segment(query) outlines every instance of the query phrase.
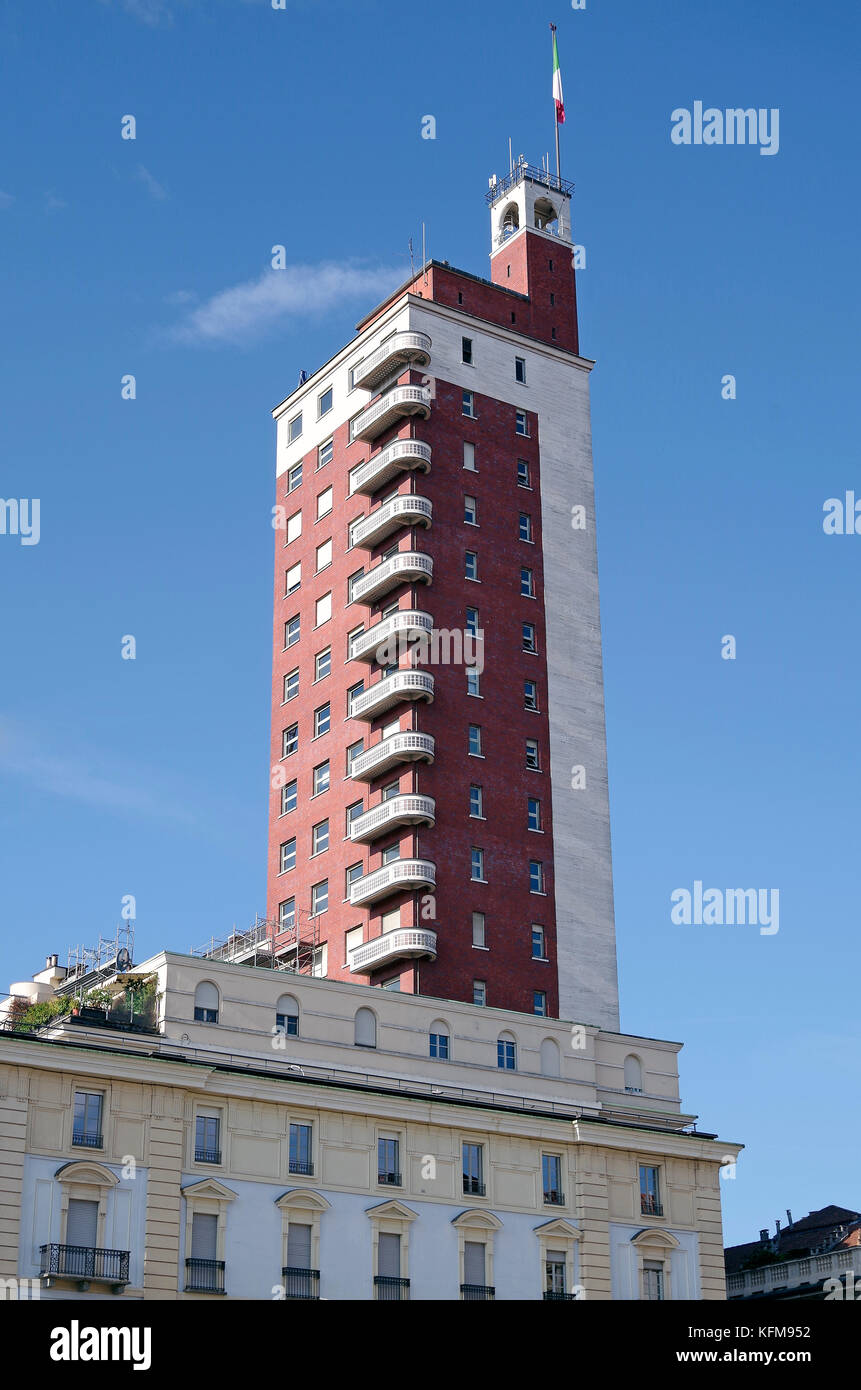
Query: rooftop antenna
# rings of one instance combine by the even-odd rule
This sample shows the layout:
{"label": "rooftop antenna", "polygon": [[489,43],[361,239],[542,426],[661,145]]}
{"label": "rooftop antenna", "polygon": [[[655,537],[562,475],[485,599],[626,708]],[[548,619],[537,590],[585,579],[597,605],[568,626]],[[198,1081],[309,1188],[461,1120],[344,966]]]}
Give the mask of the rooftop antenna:
{"label": "rooftop antenna", "polygon": [[424,283],[428,283],[427,271],[426,244],[426,230],[425,223],[422,221],[422,260]]}
{"label": "rooftop antenna", "polygon": [[408,245],[409,245],[411,275],[411,279],[414,278],[414,266],[413,243],[412,237],[410,237]]}
{"label": "rooftop antenna", "polygon": [[514,166],[513,164],[513,160],[512,141],[510,136],[509,139],[509,173],[512,174]]}

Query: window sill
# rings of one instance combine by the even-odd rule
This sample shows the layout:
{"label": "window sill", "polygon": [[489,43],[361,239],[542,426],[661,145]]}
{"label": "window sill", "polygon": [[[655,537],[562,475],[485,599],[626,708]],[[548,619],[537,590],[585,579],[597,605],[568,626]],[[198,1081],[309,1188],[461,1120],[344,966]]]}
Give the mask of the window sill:
{"label": "window sill", "polygon": [[485,945],[479,945],[475,943],[472,943],[472,949],[489,952],[490,948]]}

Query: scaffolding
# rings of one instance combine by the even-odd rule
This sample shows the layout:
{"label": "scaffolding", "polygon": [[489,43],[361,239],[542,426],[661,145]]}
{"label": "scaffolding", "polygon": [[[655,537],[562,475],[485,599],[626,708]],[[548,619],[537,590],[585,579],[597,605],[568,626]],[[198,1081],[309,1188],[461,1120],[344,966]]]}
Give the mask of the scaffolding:
{"label": "scaffolding", "polygon": [[212,937],[207,944],[191,948],[190,955],[197,957],[309,975],[314,973],[320,962],[319,916],[298,910],[291,925],[285,926],[279,922],[257,916],[251,927],[243,931],[234,930],[226,937]]}
{"label": "scaffolding", "polygon": [[78,945],[69,948],[65,978],[59,988],[58,993],[73,993],[79,997],[87,990],[119,973],[123,973],[132,968],[134,952],[134,922],[127,922],[123,925],[118,925],[113,937],[99,937],[97,945],[92,947]]}

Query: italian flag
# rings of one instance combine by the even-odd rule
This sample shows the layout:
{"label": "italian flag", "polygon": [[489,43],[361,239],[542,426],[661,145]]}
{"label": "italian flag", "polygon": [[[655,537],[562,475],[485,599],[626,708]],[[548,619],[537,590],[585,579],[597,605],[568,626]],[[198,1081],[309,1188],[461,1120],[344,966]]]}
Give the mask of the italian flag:
{"label": "italian flag", "polygon": [[561,74],[555,29],[553,35],[553,96],[555,104],[557,124],[562,124],[565,120],[565,115]]}

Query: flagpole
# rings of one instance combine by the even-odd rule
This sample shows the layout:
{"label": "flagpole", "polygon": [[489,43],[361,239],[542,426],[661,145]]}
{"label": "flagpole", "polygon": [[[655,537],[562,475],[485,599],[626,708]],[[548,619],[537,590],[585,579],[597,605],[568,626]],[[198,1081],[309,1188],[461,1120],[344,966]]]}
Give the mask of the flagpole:
{"label": "flagpole", "polygon": [[[556,155],[557,181],[559,187],[561,187],[560,156],[560,143],[558,114],[556,110],[555,99],[554,102],[555,151]],[[555,37],[557,26],[551,22],[550,27],[553,36]]]}

